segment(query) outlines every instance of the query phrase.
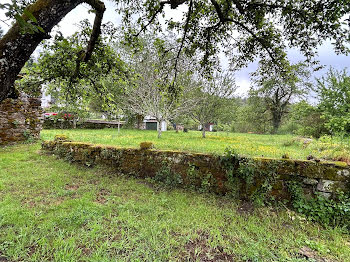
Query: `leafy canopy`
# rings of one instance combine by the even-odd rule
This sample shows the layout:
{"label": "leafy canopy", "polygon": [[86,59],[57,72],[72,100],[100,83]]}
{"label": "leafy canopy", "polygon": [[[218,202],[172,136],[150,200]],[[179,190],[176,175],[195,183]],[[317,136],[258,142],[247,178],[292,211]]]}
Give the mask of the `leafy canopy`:
{"label": "leafy canopy", "polygon": [[323,116],[326,121],[326,127],[333,133],[350,133],[350,77],[347,73],[346,70],[340,71],[335,70],[331,68],[327,74],[323,77],[317,80],[317,88],[319,96],[320,102],[319,106],[322,112],[323,112]]}
{"label": "leafy canopy", "polygon": [[100,98],[101,104],[106,105],[114,100],[108,86],[105,84],[107,79],[116,83],[125,79],[127,72],[126,66],[118,54],[114,49],[112,41],[116,32],[113,26],[109,24],[103,25],[101,34],[91,58],[86,62],[81,62],[80,57],[84,53],[85,47],[89,39],[91,31],[89,21],[85,20],[80,23],[80,31],[67,38],[58,33],[52,41],[46,41],[43,45],[43,49],[37,62],[32,62],[27,64],[22,71],[22,78],[19,82],[20,89],[34,95],[41,94],[41,87],[44,86],[47,93],[52,95],[56,99],[57,103],[63,106],[70,106],[74,105],[78,108],[86,107],[92,99]]}
{"label": "leafy canopy", "polygon": [[208,1],[200,0],[171,0],[167,1],[151,0],[120,0],[119,10],[123,16],[124,27],[128,30],[126,34],[130,41],[149,27],[159,31],[163,30],[163,26],[158,16],[166,17],[166,6],[175,9],[180,9],[184,11],[184,18],[179,23],[178,18],[167,18],[165,24],[167,29],[177,32],[179,36],[178,52],[184,52],[192,57],[196,53],[201,56],[201,65],[209,69],[218,63],[215,57],[222,49],[230,59],[231,65],[235,68],[244,66],[258,58],[272,61],[278,65],[282,65],[286,59],[286,47],[297,47],[309,60],[316,53],[315,49],[322,41],[332,38],[336,51],[345,53],[349,51],[345,44],[349,41],[349,25],[347,21],[350,12],[350,0],[274,0],[262,1],[250,0],[246,1],[234,0],[212,0]]}

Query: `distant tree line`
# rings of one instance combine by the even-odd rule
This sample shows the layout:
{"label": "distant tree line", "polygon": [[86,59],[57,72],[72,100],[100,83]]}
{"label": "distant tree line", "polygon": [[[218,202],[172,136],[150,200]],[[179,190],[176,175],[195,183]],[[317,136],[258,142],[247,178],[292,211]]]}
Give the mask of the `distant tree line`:
{"label": "distant tree line", "polygon": [[[278,96],[274,89],[268,97],[265,89],[261,90],[252,88],[247,97],[243,98],[236,97],[230,100],[232,110],[229,117],[223,115],[217,118],[217,131],[246,132],[264,134],[268,133],[295,134],[302,136],[311,136],[317,138],[325,134],[346,136],[350,135],[350,78],[346,70],[338,71],[331,68],[323,77],[316,79],[316,84],[312,87],[300,90],[304,92],[295,94],[298,99],[293,101],[292,99],[281,105],[280,112],[282,112],[279,125],[276,129],[275,108],[271,104]],[[313,103],[308,102],[311,89],[316,97],[313,98]],[[281,89],[288,88],[288,83],[281,82]]]}

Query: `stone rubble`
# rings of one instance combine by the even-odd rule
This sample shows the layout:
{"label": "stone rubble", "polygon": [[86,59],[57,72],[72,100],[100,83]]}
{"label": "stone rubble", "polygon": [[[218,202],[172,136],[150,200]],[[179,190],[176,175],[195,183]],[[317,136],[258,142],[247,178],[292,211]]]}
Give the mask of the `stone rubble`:
{"label": "stone rubble", "polygon": [[9,98],[0,103],[0,145],[4,145],[28,140],[29,138],[38,139],[42,128],[43,118],[43,112],[41,106],[41,102],[40,98],[32,98],[25,94],[21,93],[18,99],[13,99]]}

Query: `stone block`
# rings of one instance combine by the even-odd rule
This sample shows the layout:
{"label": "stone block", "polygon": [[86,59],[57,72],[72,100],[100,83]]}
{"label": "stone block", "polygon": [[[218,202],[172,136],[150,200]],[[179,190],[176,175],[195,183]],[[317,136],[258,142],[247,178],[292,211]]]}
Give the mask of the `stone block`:
{"label": "stone block", "polygon": [[346,177],[350,177],[350,171],[346,169],[342,170],[339,170],[337,173],[337,175]]}
{"label": "stone block", "polygon": [[332,193],[326,192],[319,192],[320,195],[327,199],[329,199],[332,195]]}
{"label": "stone block", "polygon": [[316,185],[320,182],[318,180],[309,178],[304,178],[303,181],[304,184],[309,185]]}
{"label": "stone block", "polygon": [[327,192],[330,193],[335,192],[338,190],[346,190],[346,183],[338,181],[326,180],[320,180],[320,181],[317,185],[317,191],[323,192]]}
{"label": "stone block", "polygon": [[323,192],[330,192],[334,191],[331,189],[333,189],[334,181],[328,180],[321,180],[317,185],[317,190]]}
{"label": "stone block", "polygon": [[32,98],[28,98],[28,96],[22,93],[18,99],[7,99],[0,103],[0,127],[0,144],[7,144],[12,142],[23,141],[29,137],[22,134],[30,134],[34,137],[38,138],[39,136],[42,124],[42,111],[40,107],[38,107],[41,99]]}

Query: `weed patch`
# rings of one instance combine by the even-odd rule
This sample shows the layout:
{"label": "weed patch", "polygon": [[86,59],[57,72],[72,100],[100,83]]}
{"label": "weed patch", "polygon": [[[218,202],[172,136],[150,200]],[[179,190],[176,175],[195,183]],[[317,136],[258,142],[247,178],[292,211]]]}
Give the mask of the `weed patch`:
{"label": "weed patch", "polygon": [[343,193],[339,193],[336,198],[328,198],[319,194],[318,194],[313,198],[309,198],[305,197],[302,187],[299,183],[295,182],[296,183],[290,183],[288,187],[292,197],[292,204],[295,209],[300,213],[305,214],[310,220],[319,222],[324,225],[328,226],[337,227],[344,227],[350,231],[350,196]]}

